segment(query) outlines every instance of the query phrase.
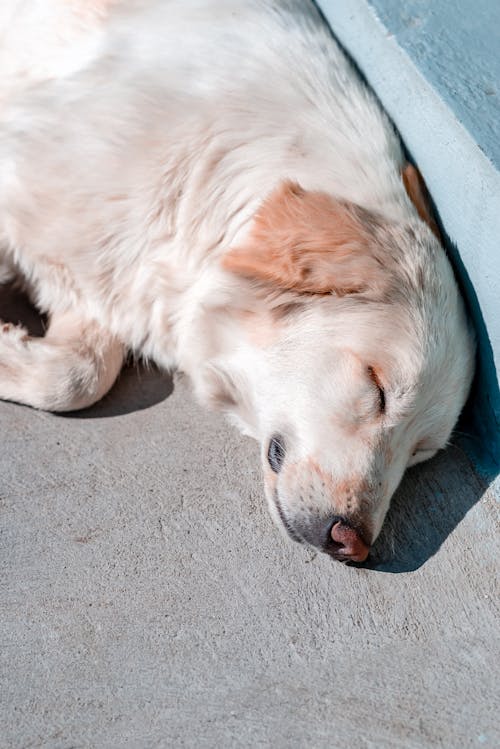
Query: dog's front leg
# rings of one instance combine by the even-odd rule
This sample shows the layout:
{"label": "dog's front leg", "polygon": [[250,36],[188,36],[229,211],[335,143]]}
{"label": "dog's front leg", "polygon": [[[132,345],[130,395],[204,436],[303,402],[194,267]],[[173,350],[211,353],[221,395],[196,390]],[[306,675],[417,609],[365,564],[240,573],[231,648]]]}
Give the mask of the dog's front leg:
{"label": "dog's front leg", "polygon": [[124,347],[115,337],[94,322],[84,321],[72,312],[51,317],[46,335],[41,338],[31,337],[23,327],[0,322],[0,399],[9,400],[50,411],[67,411],[85,408],[99,400],[112,386],[122,366],[125,354]]}

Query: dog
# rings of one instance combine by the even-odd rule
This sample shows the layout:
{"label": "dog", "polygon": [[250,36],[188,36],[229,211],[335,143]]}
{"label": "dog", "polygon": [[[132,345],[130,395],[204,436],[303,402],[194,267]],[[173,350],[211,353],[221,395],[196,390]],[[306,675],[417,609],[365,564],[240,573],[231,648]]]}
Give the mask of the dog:
{"label": "dog", "polygon": [[49,321],[44,337],[31,337],[21,326],[0,326],[0,398],[56,412],[87,408],[112,387],[128,353],[186,372],[201,403],[225,412],[242,431],[260,442],[266,496],[272,517],[287,536],[346,562],[363,562],[380,531],[393,494],[407,467],[429,458],[446,445],[467,396],[473,374],[474,340],[450,265],[438,238],[417,170],[406,163],[398,136],[378,103],[335,40],[314,4],[303,0],[34,0],[30,3],[4,0],[0,21],[0,243],[3,278],[20,277],[33,302]]}

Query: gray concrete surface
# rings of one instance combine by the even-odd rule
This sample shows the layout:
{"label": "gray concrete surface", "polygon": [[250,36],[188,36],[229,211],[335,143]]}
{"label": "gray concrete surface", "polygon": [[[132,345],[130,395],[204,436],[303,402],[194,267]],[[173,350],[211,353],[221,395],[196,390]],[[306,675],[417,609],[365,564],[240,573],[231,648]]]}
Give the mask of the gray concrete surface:
{"label": "gray concrete surface", "polygon": [[1,747],[323,747],[367,749],[498,747],[499,664],[497,562],[494,495],[474,474],[463,450],[454,446],[430,463],[410,471],[398,495],[370,567],[350,568],[283,539],[270,520],[262,494],[257,445],[195,405],[185,378],[170,379],[156,372],[129,368],[104,402],[78,415],[58,416],[0,402],[1,587],[0,598]]}

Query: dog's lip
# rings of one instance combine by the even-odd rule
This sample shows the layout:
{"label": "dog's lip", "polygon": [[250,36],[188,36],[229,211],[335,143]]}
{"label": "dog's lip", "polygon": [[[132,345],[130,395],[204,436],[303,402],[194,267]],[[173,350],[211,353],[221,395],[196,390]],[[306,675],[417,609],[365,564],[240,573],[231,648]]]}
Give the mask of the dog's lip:
{"label": "dog's lip", "polygon": [[291,527],[281,504],[279,500],[277,490],[274,490],[273,497],[274,503],[283,526],[291,539],[301,544],[304,544],[304,539]]}

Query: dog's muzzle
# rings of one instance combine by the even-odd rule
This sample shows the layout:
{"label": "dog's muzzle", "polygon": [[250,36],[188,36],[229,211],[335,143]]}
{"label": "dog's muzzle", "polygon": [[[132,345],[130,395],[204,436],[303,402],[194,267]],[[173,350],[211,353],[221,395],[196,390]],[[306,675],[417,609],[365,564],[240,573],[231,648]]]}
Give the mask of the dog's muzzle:
{"label": "dog's muzzle", "polygon": [[364,562],[367,558],[371,547],[366,541],[363,534],[345,517],[336,515],[328,518],[321,517],[311,518],[300,517],[292,519],[286,516],[276,496],[275,500],[280,518],[286,530],[292,539],[296,541],[309,544],[328,554],[338,561],[353,562]]}

